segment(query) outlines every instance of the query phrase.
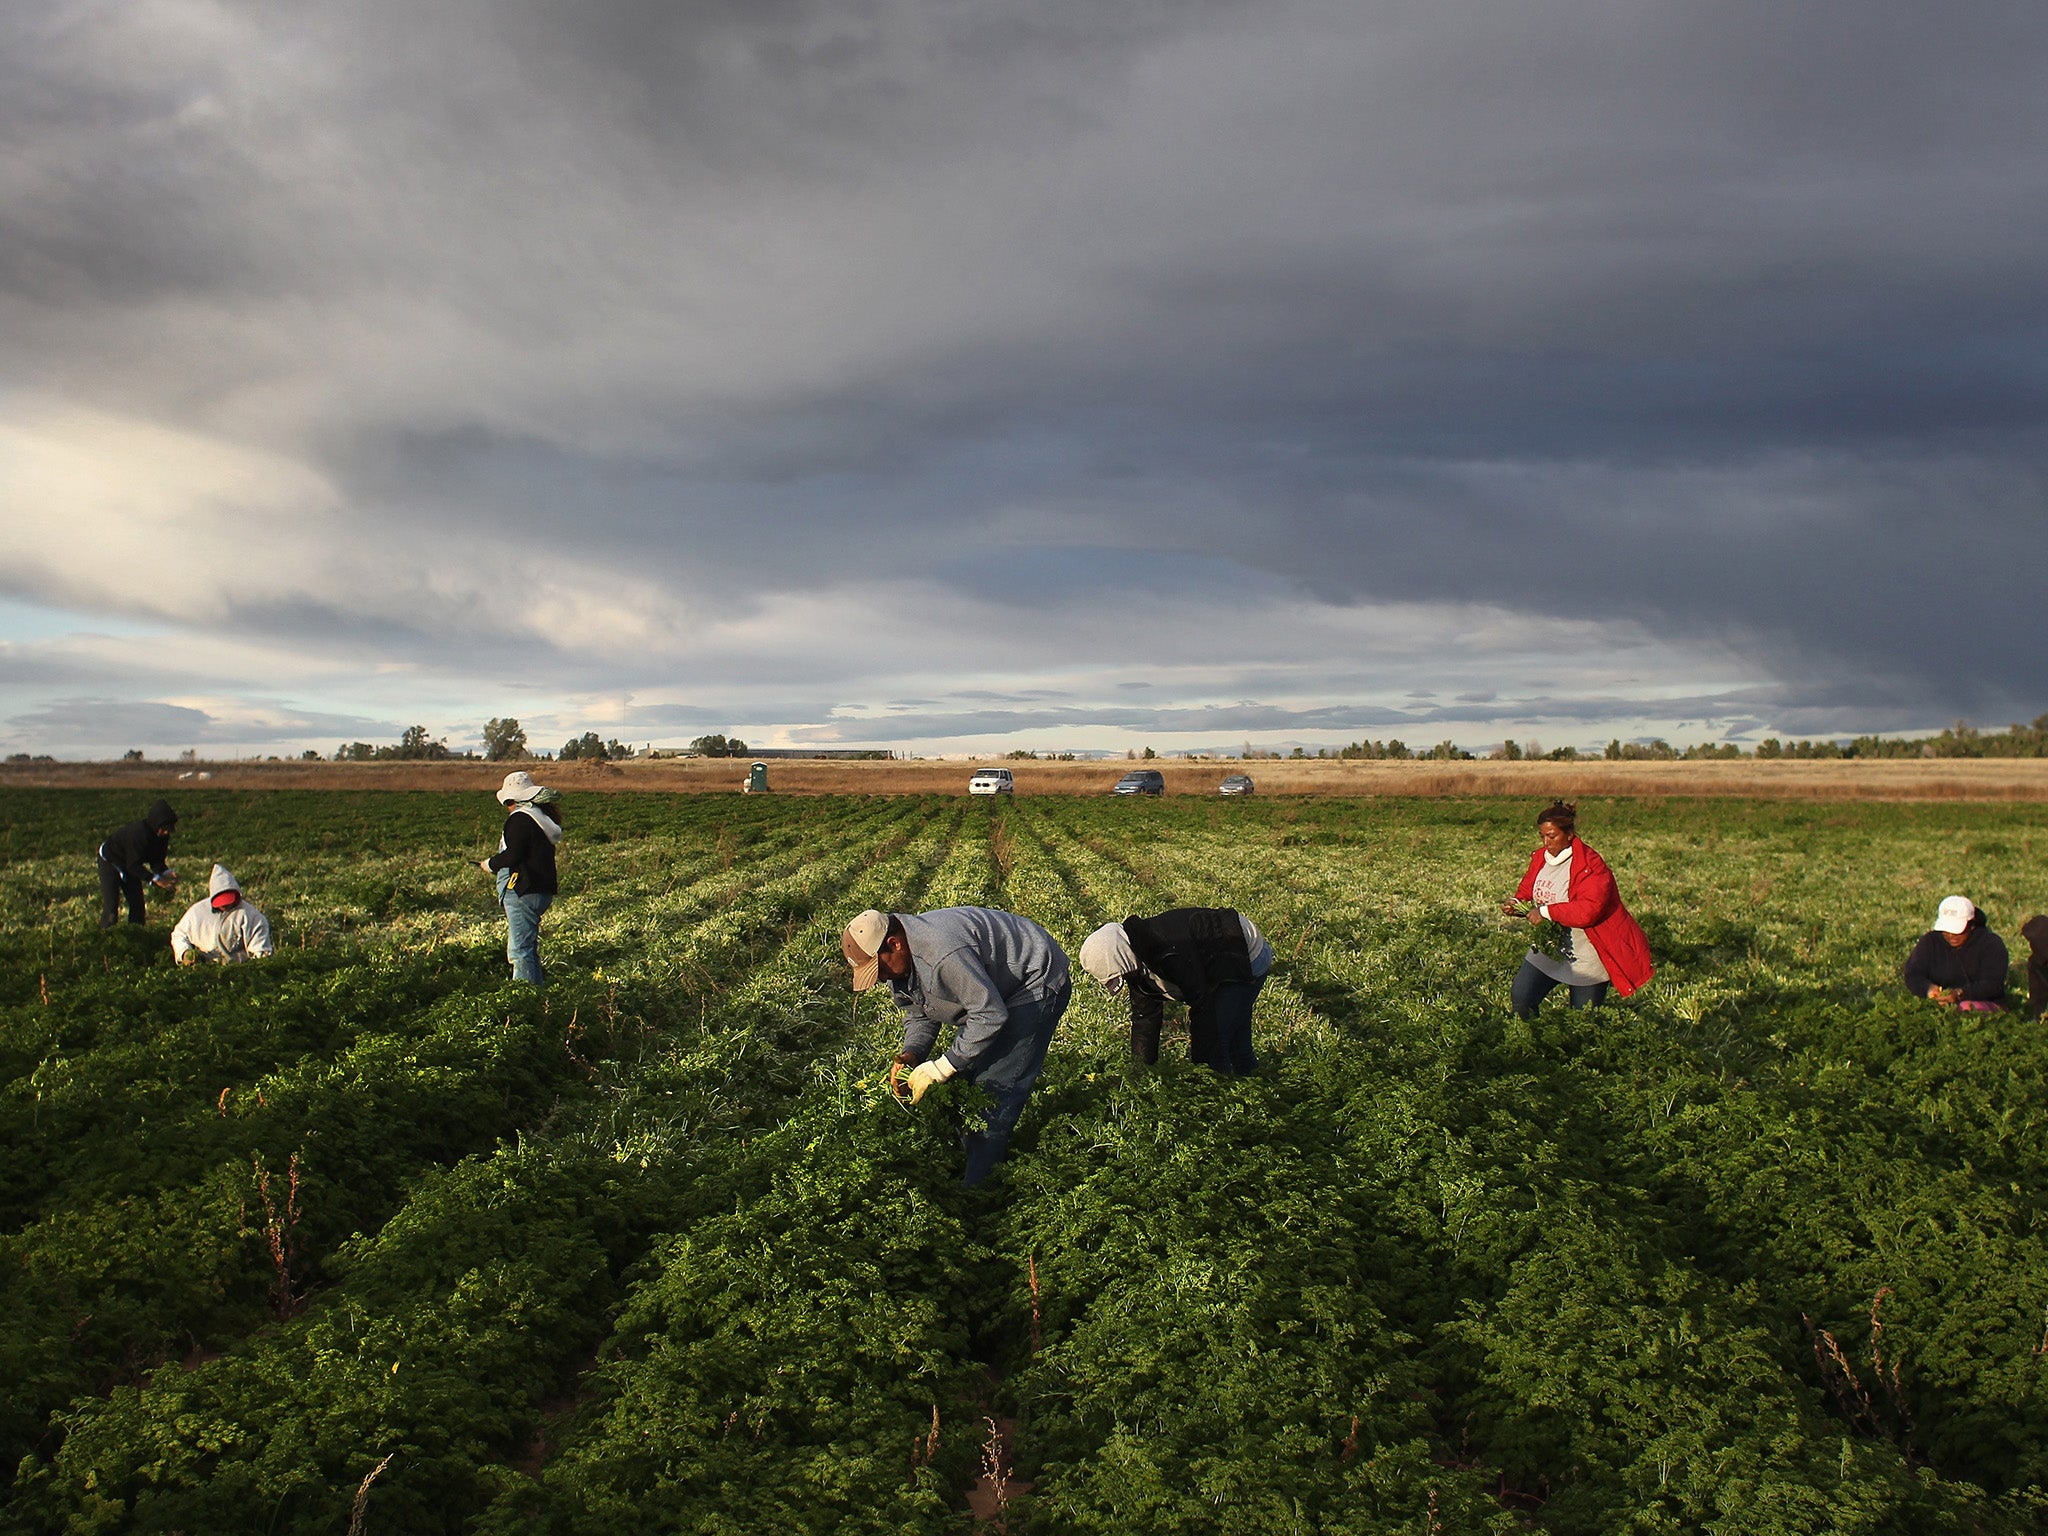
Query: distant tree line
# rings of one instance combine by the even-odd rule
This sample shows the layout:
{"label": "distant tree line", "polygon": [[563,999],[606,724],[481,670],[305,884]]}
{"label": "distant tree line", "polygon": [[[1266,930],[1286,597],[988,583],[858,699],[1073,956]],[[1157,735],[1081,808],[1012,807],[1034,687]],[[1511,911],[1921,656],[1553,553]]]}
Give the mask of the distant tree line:
{"label": "distant tree line", "polygon": [[[1590,754],[1570,745],[1546,751],[1537,743],[1507,741],[1485,753],[1493,761],[1654,761],[1756,759],[2036,758],[2048,756],[2048,715],[2041,715],[2030,724],[2014,723],[2003,731],[1985,732],[1962,720],[1934,736],[1896,739],[1865,735],[1847,741],[1765,738],[1749,751],[1734,742],[1701,743],[1679,748],[1661,738],[1630,742],[1612,739],[1602,751]],[[1339,748],[1293,749],[1288,759],[1326,759],[1471,760],[1476,755],[1446,740],[1429,749],[1412,749],[1398,739],[1358,741]],[[1254,749],[1248,742],[1241,755],[1247,760],[1281,760],[1283,753]]]}
{"label": "distant tree line", "polygon": [[451,752],[445,739],[432,738],[424,725],[414,725],[405,729],[398,744],[377,746],[360,741],[338,746],[334,761],[418,761],[441,760],[470,755]]}

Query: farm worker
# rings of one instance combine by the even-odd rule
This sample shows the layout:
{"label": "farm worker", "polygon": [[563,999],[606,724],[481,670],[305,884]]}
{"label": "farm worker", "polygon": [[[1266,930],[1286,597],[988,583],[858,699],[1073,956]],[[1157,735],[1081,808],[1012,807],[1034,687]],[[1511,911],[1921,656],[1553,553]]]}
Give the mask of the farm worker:
{"label": "farm worker", "polygon": [[145,922],[144,883],[167,892],[175,887],[175,875],[168,866],[168,843],[179,818],[166,799],[158,799],[140,820],[123,825],[98,846],[98,865],[103,901],[100,927],[109,929],[118,921],[121,898],[125,894],[129,924],[140,925]]}
{"label": "farm worker", "polygon": [[2030,955],[2027,965],[2029,993],[2029,1014],[2038,1019],[2048,1010],[2048,916],[2036,915],[2028,919],[2020,931],[2030,945]]}
{"label": "farm worker", "polygon": [[208,898],[192,903],[173,929],[170,940],[177,963],[188,966],[201,959],[229,962],[268,957],[275,951],[271,930],[265,914],[245,899],[238,881],[226,867],[216,863],[211,870]]}
{"label": "farm worker", "polygon": [[1273,950],[1250,919],[1231,908],[1177,908],[1147,918],[1135,916],[1102,925],[1088,936],[1080,951],[1081,965],[1113,995],[1128,989],[1131,1016],[1133,1057],[1148,1066],[1157,1062],[1164,1003],[1170,1000],[1188,1005],[1190,1060],[1226,1075],[1246,1075],[1259,1069],[1252,1042],[1253,1006],[1273,963]]}
{"label": "farm worker", "polygon": [[496,890],[507,917],[507,954],[514,980],[542,986],[545,980],[538,949],[539,923],[558,892],[555,850],[563,833],[557,791],[536,783],[525,771],[514,771],[505,777],[495,797],[508,811],[497,854],[480,862],[479,868],[495,876]]}
{"label": "farm worker", "polygon": [[[980,907],[955,907],[919,914],[860,913],[844,929],[841,949],[853,968],[852,988],[859,993],[885,978],[904,1015],[903,1043],[891,1076],[908,1067],[907,1088],[915,1104],[935,1085],[960,1075],[988,1090],[996,1100],[984,1128],[964,1134],[966,1186],[982,1183],[1002,1157],[1012,1131],[1040,1073],[1051,1038],[1067,1006],[1071,990],[1068,958],[1047,930],[1016,914]],[[955,1030],[944,1054],[930,1058],[941,1025]]]}
{"label": "farm worker", "polygon": [[2003,940],[1989,929],[1985,915],[1966,897],[1951,894],[1939,903],[1933,928],[1919,938],[1904,967],[1904,979],[1909,991],[1938,1003],[1972,1011],[2003,1011],[2009,956]]}
{"label": "farm worker", "polygon": [[1575,805],[1557,801],[1538,814],[1539,843],[1514,898],[1503,902],[1501,911],[1512,917],[1526,916],[1532,924],[1553,920],[1568,931],[1559,956],[1530,948],[1512,984],[1511,1006],[1518,1017],[1532,1019],[1544,998],[1558,986],[1567,986],[1572,1008],[1594,1007],[1604,1000],[1611,984],[1625,998],[1647,984],[1654,972],[1646,936],[1622,903],[1614,876],[1602,857],[1575,835]]}

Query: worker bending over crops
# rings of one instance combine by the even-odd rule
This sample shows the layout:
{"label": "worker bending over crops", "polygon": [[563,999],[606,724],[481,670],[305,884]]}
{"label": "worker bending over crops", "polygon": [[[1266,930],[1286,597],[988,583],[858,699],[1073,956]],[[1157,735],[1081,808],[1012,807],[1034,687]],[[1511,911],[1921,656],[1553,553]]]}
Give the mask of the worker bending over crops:
{"label": "worker bending over crops", "polygon": [[192,903],[173,929],[170,940],[177,964],[190,965],[202,960],[232,962],[268,957],[275,951],[271,928],[264,913],[246,900],[238,881],[226,867],[216,863],[211,870],[208,898]]}
{"label": "worker bending over crops", "polygon": [[[858,993],[885,979],[904,1016],[903,1041],[891,1077],[909,1069],[904,1088],[915,1104],[934,1086],[959,1075],[991,1092],[995,1100],[983,1128],[964,1133],[965,1185],[983,1182],[1003,1156],[1012,1131],[1040,1073],[1051,1038],[1067,1006],[1071,992],[1069,960],[1046,929],[1014,913],[980,907],[955,907],[919,914],[859,913],[842,932],[842,951],[853,968],[852,987]],[[934,1059],[930,1054],[942,1025],[954,1028],[948,1048]]]}
{"label": "worker bending over crops", "polygon": [[1245,1075],[1259,1069],[1252,1041],[1252,1009],[1273,963],[1272,948],[1249,918],[1230,908],[1176,908],[1149,918],[1134,916],[1098,927],[1081,945],[1081,963],[1112,995],[1128,990],[1131,1015],[1133,1057],[1148,1066],[1157,1062],[1164,1007],[1167,1000],[1187,1004],[1190,1060],[1226,1075]]}
{"label": "worker bending over crops", "polygon": [[168,864],[168,843],[179,818],[166,799],[158,799],[140,820],[122,826],[103,841],[97,852],[103,902],[100,926],[105,929],[117,924],[122,896],[126,898],[128,923],[139,926],[145,922],[144,885],[167,891],[175,888],[175,876]]}
{"label": "worker bending over crops", "polygon": [[2009,958],[2003,939],[1990,930],[1984,914],[1967,897],[1952,895],[1940,901],[1933,927],[1918,940],[1904,967],[1904,982],[1915,995],[1968,1011],[1994,1012],[2003,1011]]}

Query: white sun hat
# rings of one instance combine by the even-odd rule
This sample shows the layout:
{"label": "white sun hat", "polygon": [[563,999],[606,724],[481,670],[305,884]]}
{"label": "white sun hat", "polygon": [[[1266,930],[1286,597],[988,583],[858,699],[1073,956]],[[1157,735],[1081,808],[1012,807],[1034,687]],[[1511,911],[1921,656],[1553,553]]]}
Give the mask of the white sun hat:
{"label": "white sun hat", "polygon": [[544,787],[538,784],[524,771],[515,770],[506,776],[496,794],[496,798],[502,805],[524,804],[532,800],[541,793]]}

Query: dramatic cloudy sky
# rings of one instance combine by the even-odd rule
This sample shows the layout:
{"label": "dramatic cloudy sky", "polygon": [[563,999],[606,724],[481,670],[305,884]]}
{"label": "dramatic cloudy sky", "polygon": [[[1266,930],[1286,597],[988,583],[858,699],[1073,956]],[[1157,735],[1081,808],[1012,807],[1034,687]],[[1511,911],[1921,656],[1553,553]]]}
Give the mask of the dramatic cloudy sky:
{"label": "dramatic cloudy sky", "polygon": [[715,729],[763,743],[1165,748],[1351,740],[1697,740],[2001,723],[2047,711],[2048,5],[1887,0],[636,0],[40,0],[0,10],[0,739],[12,751],[243,754],[391,739],[413,722],[464,746],[490,715],[517,715],[542,746],[582,730],[669,744]]}

